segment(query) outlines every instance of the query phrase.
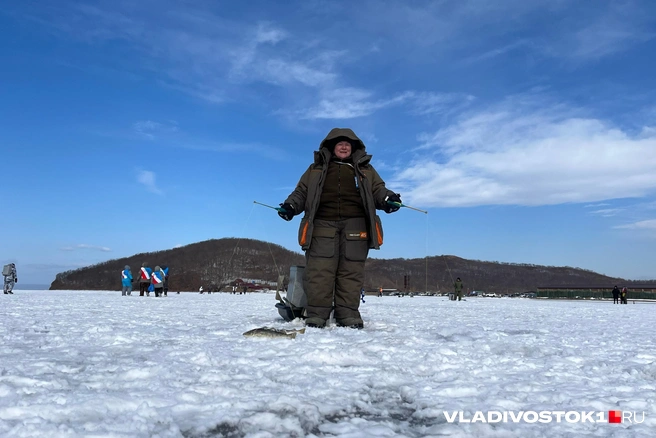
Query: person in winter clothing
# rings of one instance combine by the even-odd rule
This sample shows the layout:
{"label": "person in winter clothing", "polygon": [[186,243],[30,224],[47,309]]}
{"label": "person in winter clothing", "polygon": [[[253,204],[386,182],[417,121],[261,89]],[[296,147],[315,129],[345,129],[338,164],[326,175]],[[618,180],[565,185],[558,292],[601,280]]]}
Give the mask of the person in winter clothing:
{"label": "person in winter clothing", "polygon": [[3,290],[4,294],[13,294],[13,290],[14,286],[18,281],[17,275],[16,268],[14,263],[10,263],[9,275],[4,275]]}
{"label": "person in winter clothing", "polygon": [[151,283],[154,289],[155,297],[159,297],[163,295],[163,290],[164,286],[165,276],[164,272],[161,270],[160,266],[156,266],[151,276]]}
{"label": "person in winter clothing", "polygon": [[334,316],[338,325],[355,328],[363,328],[364,324],[359,311],[360,298],[359,293],[364,283],[364,266],[370,249],[379,249],[383,242],[382,225],[376,209],[391,213],[400,209],[401,199],[399,195],[387,189],[385,183],[371,164],[364,144],[350,128],[336,128],[331,130],[314,153],[314,161],[301,177],[295,189],[281,205],[279,216],[288,221],[304,211],[299,230],[299,243],[305,252],[306,260],[303,283],[307,299],[307,311],[306,326],[324,328],[334,304]]}
{"label": "person in winter clothing", "polygon": [[628,292],[626,287],[623,287],[620,294],[621,303],[624,304],[628,304],[627,297],[627,292]]}
{"label": "person in winter clothing", "polygon": [[145,261],[140,269],[139,278],[140,296],[144,296],[144,292],[148,297],[149,293],[148,289],[151,282],[152,270]]}
{"label": "person in winter clothing", "polygon": [[167,266],[162,266],[161,269],[164,274],[164,278],[163,295],[167,296],[169,286],[168,281],[169,283],[169,267]]}
{"label": "person in winter clothing", "polygon": [[122,296],[131,295],[133,278],[129,265],[125,265],[124,269],[121,273],[122,281]]}
{"label": "person in winter clothing", "polygon": [[617,285],[615,285],[612,291],[613,299],[614,304],[619,304],[620,290]]}
{"label": "person in winter clothing", "polygon": [[457,297],[458,301],[462,301],[463,291],[463,284],[460,278],[458,277],[455,282],[454,285],[455,294]]}

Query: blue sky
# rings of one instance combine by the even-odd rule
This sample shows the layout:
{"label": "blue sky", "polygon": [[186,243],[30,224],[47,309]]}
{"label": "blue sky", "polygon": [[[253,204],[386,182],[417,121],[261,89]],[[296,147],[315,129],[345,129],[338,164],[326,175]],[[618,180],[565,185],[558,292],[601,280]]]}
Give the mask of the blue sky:
{"label": "blue sky", "polygon": [[427,216],[407,209],[383,217],[386,243],[370,256],[385,258],[450,254],[471,259],[578,267],[630,279],[655,278],[656,195],[656,5],[649,1],[358,1],[218,2],[217,1],[11,2],[0,9],[0,136],[3,175],[0,262],[16,262],[21,283],[49,283],[58,272],[139,253],[167,249],[212,238],[239,237],[266,240],[296,251],[298,217],[290,224],[253,200],[277,206],[290,193],[324,136],[332,127],[350,127],[363,139],[379,173],[406,204],[430,211]]}

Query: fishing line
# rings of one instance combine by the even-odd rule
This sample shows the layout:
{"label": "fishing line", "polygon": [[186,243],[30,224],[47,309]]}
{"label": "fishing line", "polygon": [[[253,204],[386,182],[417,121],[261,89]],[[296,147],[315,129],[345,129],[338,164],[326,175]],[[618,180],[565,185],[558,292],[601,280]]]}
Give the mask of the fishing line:
{"label": "fishing line", "polygon": [[[454,283],[454,279],[453,278],[452,273],[448,264],[447,259],[448,258],[446,255],[442,255],[443,260],[452,283]],[[431,223],[429,222],[427,222],[431,230],[433,235],[437,236],[437,234],[434,229]]]}
{"label": "fishing line", "polygon": [[[270,242],[267,240],[266,242],[273,260],[276,271],[279,277],[281,276],[281,272],[279,267],[275,259],[275,257],[272,250]],[[273,209],[280,212],[285,210],[280,207],[275,207],[265,204],[261,203],[257,201],[253,201],[253,209],[250,211],[252,212],[256,204],[259,205]]]}
{"label": "fishing line", "polygon": [[[241,237],[237,237],[237,242],[234,248],[229,260],[228,261],[228,266],[231,267],[231,263],[236,252],[240,242],[242,239]],[[244,223],[241,233],[241,235],[245,235],[245,230],[251,217],[254,210],[254,204],[249,214],[247,219]]]}

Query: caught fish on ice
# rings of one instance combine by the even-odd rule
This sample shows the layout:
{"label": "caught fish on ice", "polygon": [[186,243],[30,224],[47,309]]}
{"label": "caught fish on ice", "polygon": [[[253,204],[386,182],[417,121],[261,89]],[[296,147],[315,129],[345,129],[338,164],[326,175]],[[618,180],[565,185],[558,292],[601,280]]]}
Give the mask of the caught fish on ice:
{"label": "caught fish on ice", "polygon": [[296,335],[305,333],[305,328],[301,329],[294,329],[288,330],[282,329],[278,329],[271,327],[262,327],[247,331],[242,335],[249,337],[279,338],[284,338],[295,339]]}

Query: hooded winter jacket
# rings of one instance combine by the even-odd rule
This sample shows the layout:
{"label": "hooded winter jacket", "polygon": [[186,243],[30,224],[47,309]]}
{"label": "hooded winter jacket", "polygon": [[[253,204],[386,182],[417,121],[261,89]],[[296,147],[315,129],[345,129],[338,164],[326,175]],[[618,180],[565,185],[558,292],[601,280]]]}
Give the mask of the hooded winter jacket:
{"label": "hooded winter jacket", "polygon": [[131,271],[129,266],[127,264],[121,274],[122,278],[122,286],[131,286],[132,284],[133,279]]}
{"label": "hooded winter jacket", "polygon": [[139,274],[139,282],[142,283],[151,283],[152,268],[148,267],[146,263],[143,263]]}
{"label": "hooded winter jacket", "polygon": [[151,276],[151,283],[155,289],[163,288],[164,287],[165,275],[163,271],[161,270],[159,266],[156,266]]}
{"label": "hooded winter jacket", "polygon": [[367,226],[367,237],[370,249],[379,249],[383,242],[383,231],[380,219],[376,213],[376,209],[383,209],[386,205],[386,198],[394,193],[387,189],[384,182],[370,162],[372,156],[367,154],[364,143],[359,139],[351,129],[343,128],[333,128],[321,143],[319,150],[314,152],[314,161],[301,177],[295,189],[285,201],[293,206],[295,214],[305,213],[300,225],[298,240],[303,250],[309,249],[313,230],[313,223],[319,206],[329,164],[332,157],[335,144],[341,140],[346,139],[352,144],[352,152],[351,157],[354,170],[356,186],[363,204]]}

